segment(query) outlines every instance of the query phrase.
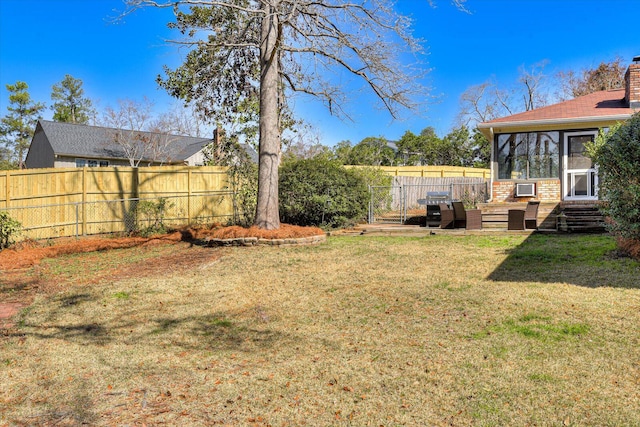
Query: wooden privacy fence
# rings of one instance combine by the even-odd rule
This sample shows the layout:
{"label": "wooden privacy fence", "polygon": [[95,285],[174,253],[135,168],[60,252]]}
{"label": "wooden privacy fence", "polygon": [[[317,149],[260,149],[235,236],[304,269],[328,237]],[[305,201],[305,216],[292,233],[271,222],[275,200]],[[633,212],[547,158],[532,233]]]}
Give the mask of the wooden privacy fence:
{"label": "wooden privacy fence", "polygon": [[[459,177],[437,178],[425,178],[402,176],[394,177],[393,184],[394,186],[403,188],[403,203],[407,209],[411,209],[420,208],[419,200],[424,199],[429,192],[448,192],[452,200],[459,200],[470,204],[485,203],[488,199],[488,195],[487,180],[480,178],[467,178]],[[394,207],[398,208],[400,204],[395,204]]]}
{"label": "wooden privacy fence", "polygon": [[24,237],[44,238],[128,231],[133,227],[137,202],[144,200],[167,199],[166,224],[186,224],[225,221],[233,216],[233,206],[232,193],[228,187],[227,169],[222,167],[163,166],[134,168],[125,167],[77,168],[60,168],[11,171],[0,171],[0,208],[22,224]]}
{"label": "wooden privacy fence", "polygon": [[490,169],[476,168],[453,166],[382,166],[384,167],[379,167],[389,175],[394,176],[420,177],[423,178],[448,178],[457,177],[490,179]]}

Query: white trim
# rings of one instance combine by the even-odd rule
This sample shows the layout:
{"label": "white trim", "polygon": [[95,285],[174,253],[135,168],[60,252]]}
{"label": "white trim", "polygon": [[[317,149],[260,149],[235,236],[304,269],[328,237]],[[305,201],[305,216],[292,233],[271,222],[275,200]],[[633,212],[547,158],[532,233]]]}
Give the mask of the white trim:
{"label": "white trim", "polygon": [[[598,131],[577,131],[573,132],[564,132],[563,142],[562,169],[562,200],[598,200],[598,179],[597,170],[595,167],[587,169],[568,169],[568,156],[569,146],[568,148],[569,137],[574,136],[581,136],[592,135],[594,139],[598,136]],[[592,195],[582,196],[569,195],[570,189],[572,184],[571,182],[577,174],[587,174],[588,178],[590,173],[595,174],[595,181]],[[590,182],[586,185],[591,186]]]}
{"label": "white trim", "polygon": [[602,116],[594,116],[570,118],[526,120],[505,122],[492,122],[480,123],[476,126],[480,129],[503,128],[531,126],[554,125],[573,124],[578,125],[601,122],[620,121],[626,121],[631,117],[632,113],[624,114]]}

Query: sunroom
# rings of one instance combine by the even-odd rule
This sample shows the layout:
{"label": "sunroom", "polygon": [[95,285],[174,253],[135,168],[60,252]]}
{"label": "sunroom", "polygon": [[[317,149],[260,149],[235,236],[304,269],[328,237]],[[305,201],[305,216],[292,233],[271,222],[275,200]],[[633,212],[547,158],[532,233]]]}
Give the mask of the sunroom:
{"label": "sunroom", "polygon": [[538,200],[543,202],[580,201],[592,202],[598,200],[598,174],[596,168],[586,153],[585,146],[595,139],[600,130],[606,131],[616,123],[627,120],[636,111],[640,109],[640,63],[630,64],[625,79],[627,86],[623,89],[596,92],[564,102],[478,124],[478,129],[493,143],[491,169],[491,202],[522,202],[530,200]]}

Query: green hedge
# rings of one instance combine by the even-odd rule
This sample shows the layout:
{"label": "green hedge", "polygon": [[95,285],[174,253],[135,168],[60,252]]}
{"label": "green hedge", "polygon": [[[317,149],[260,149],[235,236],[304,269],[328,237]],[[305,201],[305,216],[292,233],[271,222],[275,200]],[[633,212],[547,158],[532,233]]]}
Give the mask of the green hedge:
{"label": "green hedge", "polygon": [[283,163],[280,169],[279,194],[281,222],[290,224],[305,226],[317,226],[333,228],[341,227],[353,224],[366,218],[369,196],[367,184],[367,173],[360,171],[346,169],[337,162],[320,157],[319,158],[288,160]]}
{"label": "green hedge", "polygon": [[607,132],[601,132],[594,143],[587,147],[590,155],[598,166],[599,170],[599,197],[604,200],[603,211],[612,221],[610,227],[612,231],[623,237],[640,240],[640,113],[636,113],[627,121],[613,127]]}

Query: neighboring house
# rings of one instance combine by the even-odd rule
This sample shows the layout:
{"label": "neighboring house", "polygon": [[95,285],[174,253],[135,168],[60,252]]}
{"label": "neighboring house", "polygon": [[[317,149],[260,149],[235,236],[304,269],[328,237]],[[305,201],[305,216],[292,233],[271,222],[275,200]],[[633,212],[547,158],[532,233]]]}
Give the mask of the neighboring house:
{"label": "neighboring house", "polygon": [[546,202],[575,201],[593,201],[598,199],[598,173],[591,160],[585,153],[585,143],[592,141],[601,129],[607,130],[616,123],[628,120],[633,113],[640,110],[640,57],[636,57],[626,72],[624,89],[597,92],[564,102],[493,120],[479,124],[478,129],[493,143],[491,164],[492,202],[514,202],[534,199]]}
{"label": "neighboring house", "polygon": [[[194,166],[203,165],[206,159],[204,152],[214,139],[190,137],[149,132],[142,132],[76,124],[39,120],[25,162],[27,168],[42,168],[120,166],[131,166],[130,158],[133,158],[135,166],[176,165],[187,165]],[[258,156],[253,147],[243,144],[242,148],[246,150],[252,160],[257,162]],[[119,137],[123,142],[117,143]]]}

